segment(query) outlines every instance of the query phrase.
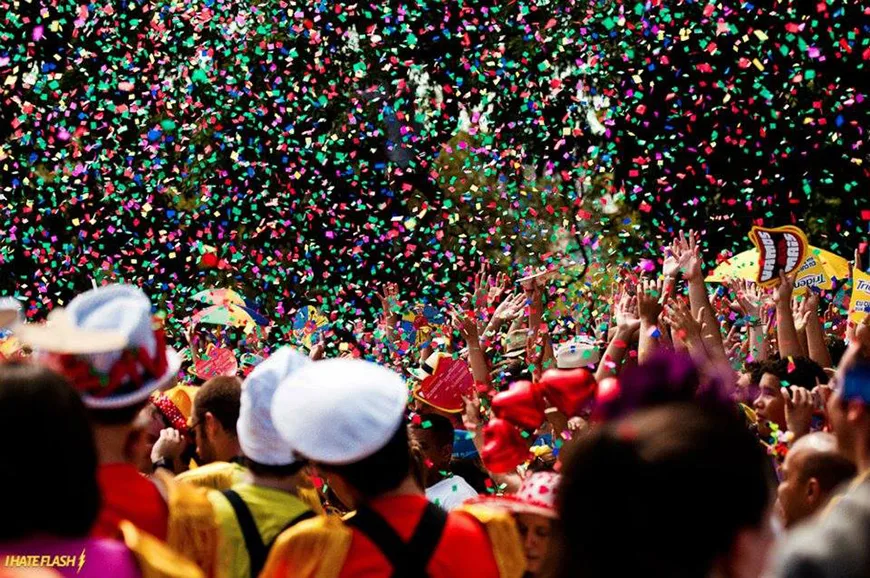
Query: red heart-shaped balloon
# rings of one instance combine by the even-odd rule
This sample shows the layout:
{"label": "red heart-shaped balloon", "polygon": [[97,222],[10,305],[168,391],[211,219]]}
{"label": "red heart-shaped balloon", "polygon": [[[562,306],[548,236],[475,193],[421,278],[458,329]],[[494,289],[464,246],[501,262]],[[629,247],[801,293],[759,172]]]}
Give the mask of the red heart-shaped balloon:
{"label": "red heart-shaped balloon", "polygon": [[493,473],[506,473],[515,470],[516,466],[524,461],[529,454],[528,445],[517,428],[503,419],[494,418],[483,428],[483,448],[480,455],[486,468]]}
{"label": "red heart-shaped balloon", "polygon": [[588,401],[595,395],[597,383],[593,375],[588,371],[582,368],[568,370],[550,369],[543,374],[537,387],[552,405],[569,417],[578,416]]}
{"label": "red heart-shaped balloon", "polygon": [[534,385],[527,381],[518,381],[511,385],[510,389],[499,393],[492,398],[492,406],[493,414],[498,418],[507,420],[518,427],[525,429],[537,429],[544,420],[544,404]]}

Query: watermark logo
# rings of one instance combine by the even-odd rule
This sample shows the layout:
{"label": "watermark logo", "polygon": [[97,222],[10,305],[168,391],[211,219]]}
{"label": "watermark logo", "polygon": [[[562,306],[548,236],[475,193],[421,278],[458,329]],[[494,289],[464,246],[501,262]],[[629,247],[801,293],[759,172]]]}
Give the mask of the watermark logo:
{"label": "watermark logo", "polygon": [[3,560],[3,566],[10,568],[76,568],[76,573],[79,574],[86,561],[86,556],[85,549],[82,549],[81,553],[77,555],[18,555],[10,554],[5,556]]}

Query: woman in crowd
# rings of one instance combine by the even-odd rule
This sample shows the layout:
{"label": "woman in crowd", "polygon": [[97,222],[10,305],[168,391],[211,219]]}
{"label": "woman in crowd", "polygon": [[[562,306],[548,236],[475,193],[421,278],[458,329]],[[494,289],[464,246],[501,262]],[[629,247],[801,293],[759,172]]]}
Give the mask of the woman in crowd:
{"label": "woman in crowd", "polygon": [[203,575],[197,567],[174,553],[154,538],[137,530],[128,521],[121,524],[125,542],[89,537],[100,507],[100,494],[97,482],[97,454],[86,410],[77,392],[60,376],[45,368],[30,364],[7,364],[0,367],[0,439],[5,440],[3,465],[0,469],[0,494],[2,502],[3,522],[0,526],[0,556],[7,568],[16,566],[15,557],[25,555],[49,556],[47,565],[64,576],[130,578],[145,576],[199,577]]}
{"label": "woman in crowd", "polygon": [[556,498],[560,475],[552,472],[537,472],[525,479],[519,491],[515,494],[503,496],[483,496],[470,502],[508,510],[512,513],[522,540],[526,563],[526,573],[524,578],[535,578],[544,575],[542,571],[550,554],[550,545],[554,522],[558,517],[556,506]]}

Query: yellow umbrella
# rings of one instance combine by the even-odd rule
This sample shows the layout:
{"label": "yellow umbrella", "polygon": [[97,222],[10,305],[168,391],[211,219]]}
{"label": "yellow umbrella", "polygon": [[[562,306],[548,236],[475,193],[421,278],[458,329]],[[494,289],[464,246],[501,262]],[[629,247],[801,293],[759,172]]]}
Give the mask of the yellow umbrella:
{"label": "yellow umbrella", "polygon": [[[849,277],[850,268],[847,260],[828,251],[810,246],[806,259],[799,268],[795,280],[795,291],[798,295],[803,292],[810,286],[828,290],[833,287],[833,279],[843,280]],[[757,249],[752,249],[738,254],[719,264],[705,280],[709,282],[723,282],[733,279],[743,279],[753,281],[757,279],[759,264],[759,253]]]}

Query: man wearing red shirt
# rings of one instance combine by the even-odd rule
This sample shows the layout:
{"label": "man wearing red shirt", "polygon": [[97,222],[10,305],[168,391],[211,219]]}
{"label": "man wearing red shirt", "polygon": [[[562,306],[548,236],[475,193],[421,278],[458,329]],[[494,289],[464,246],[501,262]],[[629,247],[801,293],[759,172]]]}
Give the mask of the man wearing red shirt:
{"label": "man wearing red shirt", "polygon": [[343,503],[357,510],[343,520],[321,517],[303,522],[281,534],[274,545],[261,577],[342,578],[431,577],[520,578],[525,568],[519,536],[509,517],[489,510],[457,510],[448,514],[428,501],[412,475],[405,411],[408,391],[399,375],[374,363],[353,359],[337,359],[317,362],[295,373],[281,385],[273,400],[273,417],[280,434],[297,453],[315,463],[328,484]]}
{"label": "man wearing red shirt", "polygon": [[180,362],[176,353],[166,345],[162,324],[153,317],[151,300],[138,288],[120,284],[96,288],[75,297],[66,308],[53,311],[45,325],[25,325],[18,330],[19,338],[32,347],[39,362],[64,376],[79,393],[90,413],[99,460],[98,478],[102,504],[92,534],[97,537],[117,538],[120,534],[119,523],[124,520],[162,540],[167,539],[169,512],[166,499],[153,481],[141,475],[128,456],[129,443],[134,421],[154,390],[170,385],[178,371]]}

